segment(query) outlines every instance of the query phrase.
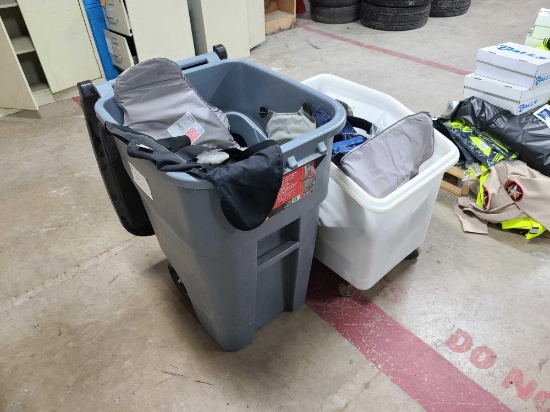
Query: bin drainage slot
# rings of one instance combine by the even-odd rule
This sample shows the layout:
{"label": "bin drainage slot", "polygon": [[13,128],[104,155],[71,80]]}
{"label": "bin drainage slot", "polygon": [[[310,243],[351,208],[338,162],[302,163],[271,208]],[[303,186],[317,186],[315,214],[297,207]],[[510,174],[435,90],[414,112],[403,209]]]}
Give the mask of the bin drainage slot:
{"label": "bin drainage slot", "polygon": [[288,241],[280,246],[266,253],[258,258],[257,265],[257,271],[258,273],[279,260],[285,257],[294,251],[299,248],[299,242],[295,241]]}

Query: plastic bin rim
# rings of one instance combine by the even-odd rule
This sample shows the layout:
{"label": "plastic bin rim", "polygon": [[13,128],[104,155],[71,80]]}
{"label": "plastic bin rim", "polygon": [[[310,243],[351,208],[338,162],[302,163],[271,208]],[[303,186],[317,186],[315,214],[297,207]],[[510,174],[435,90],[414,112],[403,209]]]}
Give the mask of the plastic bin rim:
{"label": "plastic bin rim", "polygon": [[[459,157],[458,149],[438,131],[434,130],[434,138],[437,143],[447,148],[447,153],[440,159],[435,162],[408,182],[387,196],[380,199],[372,197],[367,193],[349,177],[335,165],[331,163],[330,177],[351,197],[362,207],[367,210],[374,213],[381,214],[387,213],[401,204],[429,183],[433,176],[442,175],[458,161]],[[362,89],[373,95],[377,96],[395,104],[408,115],[415,113],[392,96],[368,87],[331,74],[319,74],[303,81],[302,83],[307,85],[316,81],[328,80],[351,85]]]}
{"label": "plastic bin rim", "polygon": [[[283,155],[301,145],[319,139],[322,135],[333,136],[343,128],[346,120],[346,112],[342,105],[332,98],[302,83],[288,77],[282,75],[272,70],[242,59],[226,59],[228,60],[208,61],[203,65],[182,70],[182,74],[190,73],[216,65],[235,64],[243,64],[252,67],[269,75],[291,83],[298,87],[307,89],[307,92],[315,96],[316,98],[333,107],[335,114],[332,120],[320,127],[300,137],[282,145],[281,148]],[[103,118],[99,113],[107,113],[104,107],[104,102],[110,99],[114,99],[114,87],[116,79],[95,85],[95,87],[101,97],[94,105],[97,118],[103,126],[107,120],[115,122],[113,118]],[[201,180],[184,172],[163,172],[173,184],[190,184],[197,189],[205,189],[213,187],[210,183]],[[285,173],[292,170],[285,165]],[[189,60],[194,60],[202,56],[197,56]],[[177,62],[181,65],[183,62]]]}
{"label": "plastic bin rim", "polygon": [[348,84],[368,90],[369,93],[376,95],[394,103],[402,107],[403,110],[407,111],[409,115],[415,113],[407,107],[403,105],[400,101],[396,99],[392,96],[375,89],[373,89],[363,85],[341,77],[331,74],[326,73],[322,73],[309,78],[302,81],[302,84],[309,86],[309,82],[319,81],[324,79],[328,79],[339,82]]}

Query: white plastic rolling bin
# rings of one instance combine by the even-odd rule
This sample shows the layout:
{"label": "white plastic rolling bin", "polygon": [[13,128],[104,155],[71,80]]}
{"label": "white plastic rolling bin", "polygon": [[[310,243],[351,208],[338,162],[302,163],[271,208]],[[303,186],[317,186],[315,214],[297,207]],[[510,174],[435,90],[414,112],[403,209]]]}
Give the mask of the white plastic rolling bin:
{"label": "white plastic rolling bin", "polygon": [[[418,175],[386,197],[379,199],[370,196],[337,167],[331,163],[328,197],[321,205],[315,252],[315,257],[357,289],[365,290],[370,288],[396,265],[416,250],[424,242],[441,181],[445,171],[452,167],[458,160],[459,154],[457,148],[439,132],[435,131],[435,147],[433,156],[422,164]],[[332,75],[322,74],[306,80],[303,83],[331,97],[344,101],[350,105],[355,115],[373,122],[385,114],[388,126],[413,112],[391,96]]]}

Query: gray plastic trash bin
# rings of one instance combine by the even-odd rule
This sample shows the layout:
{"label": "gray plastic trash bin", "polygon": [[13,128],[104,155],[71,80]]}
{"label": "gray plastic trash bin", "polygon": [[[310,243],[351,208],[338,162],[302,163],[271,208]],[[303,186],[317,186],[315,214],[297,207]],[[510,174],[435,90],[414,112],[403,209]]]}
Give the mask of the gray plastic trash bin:
{"label": "gray plastic trash bin", "polygon": [[[250,145],[266,138],[264,124],[257,111],[262,105],[279,112],[295,111],[305,102],[321,107],[334,119],[327,124],[282,146],[286,179],[298,179],[299,173],[315,172],[313,191],[310,178],[308,189],[297,198],[280,207],[259,228],[246,232],[237,230],[228,223],[221,210],[218,194],[212,184],[185,173],[159,172],[151,162],[128,157],[125,143],[115,139],[124,168],[135,184],[160,245],[185,287],[200,322],[222,348],[229,351],[239,350],[252,342],[254,331],[282,311],[294,311],[304,303],[315,243],[319,206],[327,195],[332,139],[345,123],[345,111],[336,101],[310,88],[250,62],[238,60],[220,60],[214,52],[179,62],[184,74],[204,99],[225,112],[229,117],[232,130],[242,135]],[[112,139],[101,125],[106,121],[122,124],[123,116],[113,97],[113,81],[93,87],[92,83],[79,85],[92,141],[105,182],[122,223],[130,230],[117,204],[121,199],[117,184],[109,186],[108,163],[102,165],[101,160],[119,155],[107,152]],[[92,119],[85,106],[94,100],[85,94],[99,97],[95,105],[96,119]],[[130,201],[125,204],[126,209],[134,207]]]}

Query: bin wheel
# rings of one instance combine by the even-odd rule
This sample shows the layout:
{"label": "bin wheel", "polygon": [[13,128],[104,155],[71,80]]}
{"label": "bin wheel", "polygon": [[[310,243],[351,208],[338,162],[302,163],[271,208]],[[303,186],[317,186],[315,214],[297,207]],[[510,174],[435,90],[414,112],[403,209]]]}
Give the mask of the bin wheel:
{"label": "bin wheel", "polygon": [[168,265],[168,270],[170,274],[172,279],[174,282],[177,288],[184,296],[188,297],[188,293],[184,285],[179,276],[173,267],[169,262]]}
{"label": "bin wheel", "polygon": [[340,296],[345,297],[350,297],[352,295],[354,288],[352,285],[346,282],[339,284],[339,292]]}
{"label": "bin wheel", "polygon": [[404,259],[409,260],[414,260],[418,258],[420,254],[420,248],[417,248],[412,252]]}

